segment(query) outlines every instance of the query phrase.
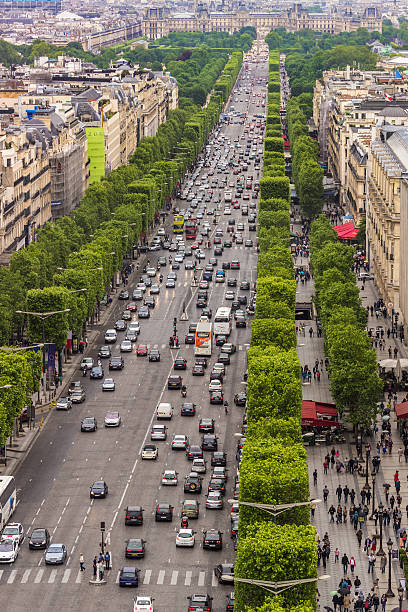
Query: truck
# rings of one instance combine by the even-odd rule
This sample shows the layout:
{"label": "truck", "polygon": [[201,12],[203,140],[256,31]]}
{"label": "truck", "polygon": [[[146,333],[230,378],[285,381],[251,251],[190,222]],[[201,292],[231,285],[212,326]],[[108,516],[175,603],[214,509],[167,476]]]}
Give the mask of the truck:
{"label": "truck", "polygon": [[185,221],[185,235],[187,240],[193,240],[196,238],[197,234],[197,219],[195,218],[189,218],[189,219]]}

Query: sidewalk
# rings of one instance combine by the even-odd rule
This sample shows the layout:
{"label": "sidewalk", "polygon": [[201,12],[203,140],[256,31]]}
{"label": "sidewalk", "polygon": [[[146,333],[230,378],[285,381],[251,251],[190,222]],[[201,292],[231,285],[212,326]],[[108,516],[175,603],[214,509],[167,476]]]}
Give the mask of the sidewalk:
{"label": "sidewalk", "polygon": [[[357,563],[354,574],[359,576],[364,596],[371,592],[375,579],[379,580],[378,596],[387,591],[388,585],[388,554],[386,572],[381,574],[379,557],[377,557],[373,576],[368,574],[368,559],[363,547],[359,548],[354,529],[348,519],[347,524],[329,523],[330,516],[327,511],[332,503],[337,508],[338,500],[335,492],[339,484],[343,487],[347,486],[356,491],[356,506],[361,500],[361,489],[365,484],[365,479],[355,474],[346,473],[340,474],[334,469],[329,468],[329,473],[324,477],[323,468],[324,457],[333,447],[324,445],[307,448],[311,498],[323,498],[322,491],[326,484],[330,492],[327,503],[318,503],[312,523],[317,529],[318,537],[322,540],[326,532],[329,534],[331,552],[326,570],[320,565],[319,574],[330,574],[330,579],[318,583],[321,610],[326,606],[333,606],[331,592],[336,590],[343,575],[341,558],[345,552],[350,560],[353,555]],[[375,491],[375,508],[382,502],[387,508],[383,486],[384,482],[393,483],[393,476],[396,469],[400,470],[402,509],[408,502],[408,464],[398,462],[397,451],[400,445],[400,439],[394,418],[392,424],[392,436],[394,444],[393,455],[382,455],[380,471],[376,476]],[[298,333],[297,351],[302,367],[306,364],[312,369],[316,360],[324,360],[324,339],[317,337],[315,322],[305,321],[305,333]],[[333,402],[330,392],[328,375],[324,367],[320,367],[321,375],[320,383],[312,378],[311,384],[302,384],[302,394],[304,399],[326,402]],[[399,580],[404,577],[397,561],[392,561],[392,587],[395,597],[387,602],[387,611],[398,606],[398,592]],[[337,445],[341,460],[345,462],[352,457],[357,457],[353,433],[346,433],[346,443]],[[303,284],[299,283],[297,290],[297,301],[309,301],[314,292],[313,279]],[[378,299],[373,281],[368,281],[365,287],[363,305],[371,305]],[[398,550],[399,544],[393,531],[391,522],[390,527],[383,527],[383,548],[387,551],[386,543],[390,536],[394,542],[393,549]],[[371,539],[375,533],[379,534],[379,525],[376,530],[374,520],[368,520],[363,529],[363,542],[368,535]],[[388,346],[396,344],[401,351],[401,343],[390,338],[386,343],[386,351],[379,352],[379,360],[388,357]],[[369,319],[369,328],[382,324],[386,330],[389,321],[381,318],[377,320],[375,316]],[[308,266],[309,258],[297,256],[296,265]],[[337,546],[340,551],[340,563],[335,564],[334,552]],[[313,472],[316,468],[318,473],[317,487],[313,485]],[[349,511],[351,502],[345,504],[343,496],[340,504]],[[403,512],[402,527],[407,526],[406,512]],[[375,453],[375,439],[373,435],[369,441],[374,448],[373,457]],[[354,582],[353,576],[348,568],[346,575]],[[310,338],[309,327],[314,329],[314,334]],[[408,351],[403,347],[403,356],[408,356]],[[396,495],[393,485],[390,491]],[[370,475],[369,483],[372,488],[372,479]],[[377,551],[379,548],[379,541],[377,537]],[[293,229],[300,231],[299,225]],[[372,500],[369,506],[371,515]],[[353,599],[355,591],[352,587]]]}

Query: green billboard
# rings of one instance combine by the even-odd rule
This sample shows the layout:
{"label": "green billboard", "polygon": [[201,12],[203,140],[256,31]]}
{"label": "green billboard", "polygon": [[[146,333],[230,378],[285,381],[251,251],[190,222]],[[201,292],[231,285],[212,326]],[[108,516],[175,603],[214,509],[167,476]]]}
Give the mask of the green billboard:
{"label": "green billboard", "polygon": [[90,160],[90,184],[98,181],[105,176],[105,157],[104,134],[104,127],[86,127],[86,134],[88,142],[88,156]]}

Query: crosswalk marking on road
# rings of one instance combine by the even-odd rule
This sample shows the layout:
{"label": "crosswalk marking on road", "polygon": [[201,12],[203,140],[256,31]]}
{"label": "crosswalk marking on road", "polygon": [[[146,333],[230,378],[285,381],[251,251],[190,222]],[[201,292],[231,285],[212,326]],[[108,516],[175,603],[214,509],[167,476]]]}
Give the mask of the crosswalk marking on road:
{"label": "crosswalk marking on road", "polygon": [[204,586],[205,582],[205,577],[206,573],[204,571],[200,571],[199,574],[198,582],[198,586]]}
{"label": "crosswalk marking on road", "polygon": [[15,579],[17,574],[17,570],[12,570],[7,581],[7,584],[13,584],[13,583]]}
{"label": "crosswalk marking on road", "polygon": [[192,571],[186,571],[185,580],[184,584],[186,585],[184,586],[190,586],[191,582],[192,575]]}
{"label": "crosswalk marking on road", "polygon": [[143,584],[149,584],[150,582],[152,571],[153,570],[147,569],[145,572],[145,574]]}
{"label": "crosswalk marking on road", "polygon": [[119,570],[117,573],[116,581],[115,579],[116,584],[120,583],[119,582],[120,572]]}
{"label": "crosswalk marking on road", "polygon": [[37,574],[34,580],[34,583],[37,584],[41,582],[42,577],[44,573],[44,569],[40,569],[37,573]]}
{"label": "crosswalk marking on road", "polygon": [[0,570],[0,581],[1,581],[2,576],[4,572],[4,570]]}
{"label": "crosswalk marking on road", "polygon": [[171,578],[170,584],[174,586],[175,585],[177,584],[178,575],[178,571],[177,570],[173,570]]}
{"label": "crosswalk marking on road", "polygon": [[25,571],[21,580],[22,585],[23,584],[27,583],[29,577],[31,572],[31,569],[29,569]]}
{"label": "crosswalk marking on road", "polygon": [[66,569],[64,572],[61,582],[64,584],[66,584],[69,580],[69,578],[71,573],[71,569]]}
{"label": "crosswalk marking on road", "polygon": [[78,570],[77,576],[75,581],[77,585],[78,584],[81,583],[82,579],[82,574],[81,570]]}
{"label": "crosswalk marking on road", "polygon": [[218,581],[214,573],[212,576],[212,587],[214,587],[218,586]]}
{"label": "crosswalk marking on road", "polygon": [[158,584],[160,585],[164,583],[165,571],[166,570],[161,570],[160,569],[159,574],[157,581],[157,585]]}
{"label": "crosswalk marking on road", "polygon": [[49,575],[48,582],[49,584],[53,584],[57,575],[57,570],[55,569],[54,568],[51,572],[50,577]]}

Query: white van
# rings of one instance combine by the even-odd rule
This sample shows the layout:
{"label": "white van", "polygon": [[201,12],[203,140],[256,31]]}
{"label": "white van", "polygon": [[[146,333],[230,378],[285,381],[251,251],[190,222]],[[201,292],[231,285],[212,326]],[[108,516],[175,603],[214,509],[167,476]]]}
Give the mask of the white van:
{"label": "white van", "polygon": [[172,419],[173,413],[173,408],[171,404],[166,402],[162,402],[158,404],[156,412],[156,418],[159,419],[168,419],[168,420]]}
{"label": "white van", "polygon": [[232,192],[228,191],[227,190],[224,194],[225,203],[226,202],[231,202],[232,200]]}

